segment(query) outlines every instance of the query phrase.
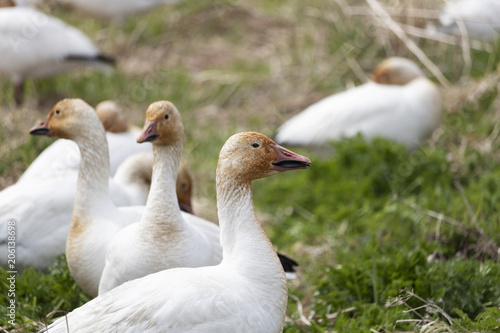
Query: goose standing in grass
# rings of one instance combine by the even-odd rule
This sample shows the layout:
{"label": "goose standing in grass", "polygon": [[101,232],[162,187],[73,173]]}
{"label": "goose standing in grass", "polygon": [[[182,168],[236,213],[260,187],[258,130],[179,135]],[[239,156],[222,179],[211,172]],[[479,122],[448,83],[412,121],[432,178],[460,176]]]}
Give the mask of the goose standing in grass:
{"label": "goose standing in grass", "polygon": [[223,252],[223,260],[219,265],[195,268],[179,268],[162,271],[124,284],[96,298],[53,323],[47,330],[51,333],[66,333],[68,329],[73,332],[159,332],[282,332],[287,302],[287,283],[285,275],[272,245],[257,219],[252,198],[251,181],[285,171],[310,167],[310,160],[283,148],[262,134],[253,132],[238,133],[228,139],[220,153],[216,179],[217,189],[217,203]]}
{"label": "goose standing in grass", "polygon": [[114,63],[112,59],[103,55],[87,36],[77,29],[54,17],[49,16],[31,7],[8,7],[0,9],[0,72],[10,76],[14,85],[14,99],[18,105],[22,103],[23,97],[23,83],[28,78],[38,78],[45,77],[86,65],[101,67]]}
{"label": "goose standing in grass", "polygon": [[373,82],[369,82],[355,88],[328,97],[312,105],[286,122],[280,127],[276,136],[276,142],[289,145],[316,148],[323,152],[328,148],[330,141],[361,134],[368,140],[378,137],[383,137],[404,145],[410,150],[414,150],[423,144],[440,124],[442,104],[440,94],[436,86],[429,80],[415,63],[407,59],[394,57],[386,59],[376,69],[373,76]]}
{"label": "goose standing in grass", "polygon": [[104,128],[93,108],[80,99],[66,99],[59,102],[52,108],[46,121],[32,128],[30,133],[34,135],[47,135],[53,137],[74,140],[78,145],[81,155],[81,161],[79,170],[72,218],[66,246],[66,254],[69,269],[75,280],[87,293],[93,296],[97,295],[99,282],[104,266],[105,254],[110,241],[117,231],[126,225],[139,220],[143,211],[144,206],[123,207],[117,208],[111,199],[108,180],[110,171],[108,147]]}
{"label": "goose standing in grass", "polygon": [[474,38],[488,42],[493,42],[498,38],[500,31],[500,0],[456,0],[454,1],[447,1],[439,17],[439,21],[440,25],[438,29],[441,32],[454,35],[462,35],[463,33],[460,27],[462,23],[468,36]]}
{"label": "goose standing in grass", "polygon": [[[118,105],[112,101],[105,101],[100,103],[96,106],[95,110],[106,131],[106,139],[108,143],[110,164],[110,176],[114,176],[119,166],[125,159],[134,154],[140,152],[151,152],[151,147],[137,144],[136,137],[140,133],[140,129],[129,124]],[[80,152],[76,143],[72,140],[58,139],[43,151],[30,165],[20,178],[19,181],[33,180],[58,175],[69,170],[74,171],[78,171],[81,159]],[[119,205],[145,204],[145,200],[140,202],[134,202],[116,203]]]}

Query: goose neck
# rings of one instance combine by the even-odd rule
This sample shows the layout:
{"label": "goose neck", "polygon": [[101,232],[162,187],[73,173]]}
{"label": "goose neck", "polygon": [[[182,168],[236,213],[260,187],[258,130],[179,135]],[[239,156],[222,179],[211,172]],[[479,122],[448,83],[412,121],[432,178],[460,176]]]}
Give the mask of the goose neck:
{"label": "goose neck", "polygon": [[153,145],[153,152],[154,156],[152,180],[149,194],[146,205],[146,210],[142,218],[143,223],[157,225],[162,224],[166,225],[175,224],[179,225],[182,220],[177,198],[176,189],[176,180],[183,148],[182,145],[171,145],[167,146]]}

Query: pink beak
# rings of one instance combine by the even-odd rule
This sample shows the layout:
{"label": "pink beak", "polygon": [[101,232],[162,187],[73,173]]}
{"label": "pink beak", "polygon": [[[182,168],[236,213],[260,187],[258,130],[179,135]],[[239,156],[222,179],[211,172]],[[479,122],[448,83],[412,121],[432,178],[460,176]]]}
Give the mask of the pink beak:
{"label": "pink beak", "polygon": [[311,162],[308,158],[295,153],[276,144],[270,144],[271,148],[275,151],[277,156],[276,160],[272,163],[273,165],[273,170],[279,171],[283,171],[299,169],[303,169],[307,168],[311,166]]}
{"label": "pink beak", "polygon": [[156,141],[159,137],[158,133],[157,132],[157,120],[149,121],[151,120],[146,120],[144,125],[143,130],[137,139],[138,144],[139,143]]}

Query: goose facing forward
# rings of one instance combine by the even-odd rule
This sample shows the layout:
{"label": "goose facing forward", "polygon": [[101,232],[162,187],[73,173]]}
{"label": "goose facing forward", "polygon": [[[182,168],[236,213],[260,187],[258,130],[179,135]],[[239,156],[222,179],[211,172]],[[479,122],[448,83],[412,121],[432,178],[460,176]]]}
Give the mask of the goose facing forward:
{"label": "goose facing forward", "polygon": [[19,105],[23,99],[23,83],[28,78],[40,78],[49,76],[85,65],[96,66],[108,65],[114,63],[112,59],[103,55],[87,36],[77,29],[54,17],[49,16],[33,8],[27,7],[8,7],[0,9],[0,72],[10,76],[14,85],[14,101]]}
{"label": "goose facing forward", "polygon": [[183,212],[179,208],[178,200],[176,192],[176,180],[182,155],[184,138],[184,131],[181,115],[172,103],[165,101],[159,101],[150,105],[146,112],[146,120],[143,131],[137,139],[138,143],[149,142],[153,144],[154,161],[151,187],[145,210],[140,222],[131,224],[118,232],[109,246],[106,257],[106,261],[99,287],[99,295],[127,281],[166,269],[178,267],[195,267],[216,265],[223,259],[219,241],[219,227],[213,223]]}
{"label": "goose facing forward", "polygon": [[139,220],[143,210],[142,206],[121,207],[117,208],[111,200],[108,181],[110,170],[108,147],[104,128],[93,108],[80,99],[66,99],[57,103],[50,112],[46,121],[32,128],[30,133],[34,135],[47,135],[52,137],[69,139],[77,142],[81,155],[81,160],[70,228],[66,245],[66,251],[68,266],[72,275],[77,283],[89,294],[93,296],[97,295],[99,282],[104,266],[105,254],[110,241],[117,231],[126,225]]}
{"label": "goose facing forward", "polygon": [[338,140],[344,137],[351,137],[361,133],[365,139],[370,140],[376,137],[383,137],[404,145],[410,150],[414,150],[423,144],[440,124],[441,118],[441,98],[437,87],[429,80],[415,63],[407,59],[394,57],[387,59],[378,65],[373,76],[373,82],[369,82],[355,88],[327,97],[312,105],[286,122],[280,127],[276,136],[276,142],[295,146],[318,147],[323,150],[328,146],[330,141]]}
{"label": "goose facing forward", "polygon": [[252,198],[251,181],[285,171],[310,167],[310,160],[283,148],[262,134],[251,132],[237,134],[228,139],[220,152],[216,178],[218,211],[223,252],[223,260],[219,265],[195,268],[178,268],[159,272],[124,284],[98,297],[58,320],[47,329],[52,333],[67,332],[66,319],[71,331],[128,332],[263,332],[282,332],[287,302],[287,280],[273,247],[257,219]]}

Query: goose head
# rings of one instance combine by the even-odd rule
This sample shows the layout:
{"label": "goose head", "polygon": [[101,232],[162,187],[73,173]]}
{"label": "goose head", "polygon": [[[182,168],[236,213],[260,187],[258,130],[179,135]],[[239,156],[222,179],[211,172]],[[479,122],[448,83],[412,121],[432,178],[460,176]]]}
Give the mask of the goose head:
{"label": "goose head", "polygon": [[81,99],[65,99],[58,102],[51,110],[46,120],[35,126],[30,129],[30,134],[35,135],[44,135],[57,138],[61,138],[74,140],[80,137],[85,137],[87,136],[98,127],[103,128],[93,108]]}
{"label": "goose head", "polygon": [[96,106],[95,111],[97,114],[106,131],[116,133],[126,132],[129,128],[129,124],[122,113],[118,105],[115,102],[107,100],[100,103]]}
{"label": "goose head", "polygon": [[416,78],[421,77],[425,77],[425,75],[421,69],[412,61],[408,59],[397,57],[392,57],[387,59],[386,59],[379,64],[374,71],[372,80],[377,83],[383,84],[394,85],[404,85]]}
{"label": "goose head", "polygon": [[230,176],[243,182],[249,182],[253,180],[269,176],[284,171],[307,168],[311,166],[311,161],[307,158],[297,154],[280,146],[265,135],[255,132],[246,132],[232,135],[224,145],[220,153],[217,170],[218,176],[225,174]]}
{"label": "goose head", "polygon": [[192,178],[187,166],[185,162],[181,162],[177,177],[176,185],[176,189],[179,205],[182,210],[191,214],[194,214],[191,201],[193,185]]}
{"label": "goose head", "polygon": [[151,142],[155,145],[164,146],[182,144],[184,139],[184,132],[181,115],[172,102],[164,101],[158,101],[149,106],[146,112],[146,119],[143,130],[137,139],[137,143]]}

